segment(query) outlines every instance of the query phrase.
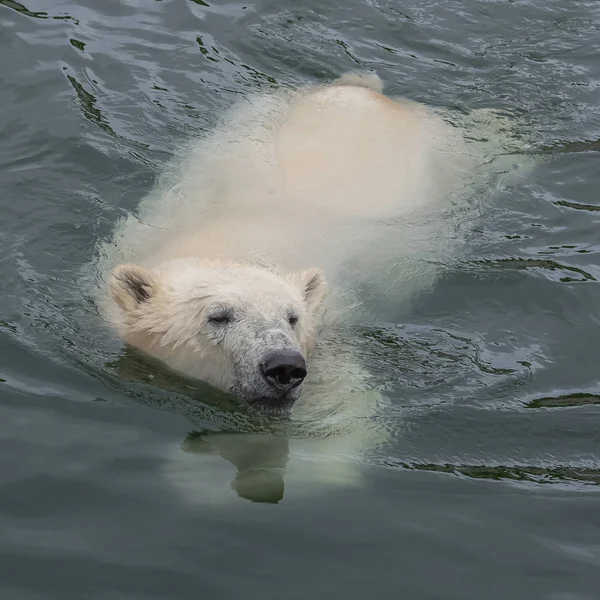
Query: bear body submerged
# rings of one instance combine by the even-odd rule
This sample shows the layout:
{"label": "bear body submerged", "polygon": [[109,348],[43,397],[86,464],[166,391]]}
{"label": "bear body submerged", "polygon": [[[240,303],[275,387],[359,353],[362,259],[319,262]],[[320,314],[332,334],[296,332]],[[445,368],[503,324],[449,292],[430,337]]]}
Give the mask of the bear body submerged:
{"label": "bear body submerged", "polygon": [[[124,340],[180,372],[230,392],[246,403],[273,409],[290,406],[299,395],[309,353],[313,346],[329,281],[333,298],[329,303],[343,312],[350,312],[341,300],[345,269],[359,271],[383,224],[414,215],[440,203],[461,180],[472,161],[458,132],[419,104],[391,100],[380,93],[375,76],[344,77],[333,85],[308,88],[300,92],[252,98],[247,106],[237,107],[212,137],[190,148],[176,184],[164,192],[164,197],[141,209],[142,222],[128,219],[117,234],[117,244],[127,262],[115,267],[110,278],[110,318]],[[270,370],[264,366],[270,361],[281,366]],[[288,377],[292,387],[284,388]]]}
{"label": "bear body submerged", "polygon": [[[263,412],[293,408],[291,418],[301,424],[302,435],[296,445],[299,455],[348,457],[384,439],[384,426],[366,422],[379,408],[382,396],[351,349],[328,349],[310,361],[322,325],[359,318],[364,307],[358,289],[362,280],[395,292],[394,303],[433,283],[442,257],[452,253],[455,241],[452,201],[462,195],[490,148],[467,140],[461,127],[452,126],[437,112],[410,101],[384,97],[377,76],[349,74],[331,84],[250,97],[226,113],[210,135],[189,145],[165,173],[154,190],[140,205],[139,214],[126,217],[101,251],[100,272],[111,293],[100,292],[103,313],[123,340],[181,373],[207,382],[235,396],[243,404]],[[259,443],[262,457],[271,443],[280,457],[282,437],[252,438],[226,433],[203,439],[195,451],[242,457],[243,464],[253,464],[247,455]],[[186,458],[178,448],[166,471],[172,483],[188,497],[203,496],[189,459],[193,444],[188,444]],[[359,469],[342,469],[338,459],[322,467],[325,480],[355,481]],[[305,480],[318,478],[313,459],[296,470]],[[275,461],[277,474],[292,454],[287,440],[283,459]],[[378,274],[394,270],[394,283],[377,281]],[[238,480],[253,488],[252,478],[238,472]],[[347,435],[337,438],[330,434],[342,431]],[[306,375],[308,392],[302,394]]]}

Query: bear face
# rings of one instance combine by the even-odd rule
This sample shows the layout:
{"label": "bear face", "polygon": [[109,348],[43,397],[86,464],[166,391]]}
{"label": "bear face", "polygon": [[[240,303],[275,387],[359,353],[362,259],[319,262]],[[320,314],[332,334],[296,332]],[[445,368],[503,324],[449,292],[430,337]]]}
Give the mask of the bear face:
{"label": "bear face", "polygon": [[109,283],[110,294],[119,308],[117,327],[126,341],[186,375],[202,380],[234,395],[243,402],[258,409],[273,412],[289,409],[300,396],[303,381],[307,374],[307,359],[315,341],[315,320],[328,286],[320,269],[311,269],[280,275],[262,267],[232,263],[208,262],[191,258],[169,260],[150,270],[130,263],[117,266],[112,272]]}

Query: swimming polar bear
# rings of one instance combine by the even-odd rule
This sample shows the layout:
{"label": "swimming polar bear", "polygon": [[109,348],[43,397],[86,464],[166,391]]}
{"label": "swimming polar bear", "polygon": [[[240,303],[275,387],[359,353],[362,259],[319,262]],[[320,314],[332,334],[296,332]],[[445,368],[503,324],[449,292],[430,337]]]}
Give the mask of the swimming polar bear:
{"label": "swimming polar bear", "polygon": [[[369,308],[360,296],[365,287],[401,302],[433,283],[446,257],[455,252],[461,240],[455,234],[456,223],[467,218],[458,201],[490,156],[489,124],[502,121],[486,111],[470,117],[470,130],[451,125],[442,113],[411,101],[385,97],[379,77],[371,74],[347,74],[333,83],[251,97],[233,107],[209,136],[192,143],[164,175],[155,190],[141,203],[138,217],[131,215],[119,224],[113,239],[104,245],[99,265],[111,293],[100,296],[104,314],[123,340],[182,374],[233,394],[242,405],[251,408],[263,426],[248,425],[245,433],[228,431],[192,438],[175,451],[165,471],[171,482],[190,500],[206,497],[207,485],[197,474],[209,463],[196,461],[207,452],[224,457],[238,469],[235,486],[241,496],[258,498],[282,493],[282,469],[290,479],[296,465],[299,480],[334,479],[348,484],[361,478],[356,456],[385,439],[385,425],[373,418],[385,400],[380,387],[341,335],[319,334],[362,317]],[[486,131],[483,142],[472,135],[478,124]],[[290,416],[265,421],[264,413]],[[263,486],[265,473],[276,474],[269,483]]]}

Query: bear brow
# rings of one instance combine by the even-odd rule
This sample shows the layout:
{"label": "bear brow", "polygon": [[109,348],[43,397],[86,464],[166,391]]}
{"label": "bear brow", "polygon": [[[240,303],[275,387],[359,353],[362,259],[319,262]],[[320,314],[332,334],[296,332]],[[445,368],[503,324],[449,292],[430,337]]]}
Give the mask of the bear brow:
{"label": "bear brow", "polygon": [[183,301],[184,304],[193,303],[199,302],[200,301],[204,302],[212,299],[214,295],[208,294],[204,294],[200,295],[193,295],[187,298]]}

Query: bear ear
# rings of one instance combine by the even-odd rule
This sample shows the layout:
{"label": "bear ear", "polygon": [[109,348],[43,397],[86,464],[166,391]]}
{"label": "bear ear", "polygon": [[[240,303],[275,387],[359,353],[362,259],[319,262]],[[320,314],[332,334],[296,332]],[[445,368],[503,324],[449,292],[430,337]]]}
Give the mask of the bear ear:
{"label": "bear ear", "polygon": [[323,301],[327,292],[327,282],[324,274],[319,268],[313,268],[295,272],[290,275],[292,282],[300,287],[305,301],[308,306],[309,311],[313,312],[317,310]]}
{"label": "bear ear", "polygon": [[109,290],[112,297],[119,306],[126,312],[134,310],[157,293],[157,282],[155,277],[147,270],[142,267],[131,264],[123,264],[114,268],[111,274],[109,282]]}

